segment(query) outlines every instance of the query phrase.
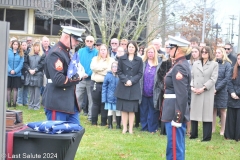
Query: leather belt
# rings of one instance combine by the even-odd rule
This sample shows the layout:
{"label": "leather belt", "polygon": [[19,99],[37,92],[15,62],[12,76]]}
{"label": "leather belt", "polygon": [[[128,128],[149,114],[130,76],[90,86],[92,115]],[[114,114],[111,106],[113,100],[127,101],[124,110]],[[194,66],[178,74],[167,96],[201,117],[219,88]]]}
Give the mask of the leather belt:
{"label": "leather belt", "polygon": [[176,98],[176,94],[164,94],[163,98],[164,97],[165,98]]}

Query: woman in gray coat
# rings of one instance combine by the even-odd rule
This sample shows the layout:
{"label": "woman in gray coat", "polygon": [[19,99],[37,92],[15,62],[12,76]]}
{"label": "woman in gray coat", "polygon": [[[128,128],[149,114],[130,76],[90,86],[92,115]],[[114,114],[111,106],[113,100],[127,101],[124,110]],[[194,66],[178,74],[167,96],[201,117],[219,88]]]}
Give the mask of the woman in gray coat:
{"label": "woman in gray coat", "polygon": [[217,80],[218,74],[218,66],[217,62],[213,61],[213,56],[212,51],[210,47],[206,46],[201,49],[201,58],[193,64],[192,68],[191,91],[192,91],[191,96],[191,109],[190,113],[191,127],[191,134],[190,139],[194,139],[198,137],[198,121],[202,121],[203,123],[203,140],[201,141],[209,141],[211,140],[212,130],[213,110],[214,100],[215,84]]}
{"label": "woman in gray coat", "polygon": [[26,79],[25,81],[25,85],[28,85],[30,97],[29,99],[28,108],[29,109],[39,110],[40,108],[40,88],[43,84],[43,68],[45,55],[42,50],[42,48],[40,42],[35,42],[32,47],[30,52],[26,59],[24,61],[24,67],[27,71]]}
{"label": "woman in gray coat", "polygon": [[222,48],[218,48],[216,51],[216,55],[215,60],[218,64],[219,68],[217,81],[215,85],[215,89],[214,106],[213,116],[212,133],[215,132],[216,119],[217,113],[217,109],[220,109],[221,117],[221,126],[220,135],[223,135],[224,133],[226,117],[226,112],[228,97],[226,94],[227,94],[227,85],[230,79],[231,73],[231,61],[228,57],[224,49]]}

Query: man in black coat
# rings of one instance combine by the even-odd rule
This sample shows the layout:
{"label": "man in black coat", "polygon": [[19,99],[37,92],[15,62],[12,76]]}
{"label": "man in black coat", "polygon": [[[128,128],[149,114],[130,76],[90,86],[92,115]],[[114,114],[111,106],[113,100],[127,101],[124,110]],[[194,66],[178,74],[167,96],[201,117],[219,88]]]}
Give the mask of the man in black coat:
{"label": "man in black coat", "polygon": [[225,48],[224,48],[226,51],[226,55],[227,53],[228,57],[232,62],[232,68],[236,63],[237,59],[233,52],[233,48],[232,44],[228,43],[226,45],[225,43]]}
{"label": "man in black coat", "polygon": [[80,124],[79,116],[80,108],[77,103],[75,91],[75,85],[80,82],[80,78],[77,73],[70,79],[67,75],[68,70],[68,66],[70,62],[70,57],[69,53],[70,49],[74,48],[78,45],[81,40],[80,36],[85,30],[72,27],[68,26],[62,26],[63,32],[59,42],[50,50],[48,55],[45,60],[44,68],[47,79],[47,84],[43,94],[43,104],[45,108],[45,112],[48,120],[54,120],[69,121],[73,123]]}

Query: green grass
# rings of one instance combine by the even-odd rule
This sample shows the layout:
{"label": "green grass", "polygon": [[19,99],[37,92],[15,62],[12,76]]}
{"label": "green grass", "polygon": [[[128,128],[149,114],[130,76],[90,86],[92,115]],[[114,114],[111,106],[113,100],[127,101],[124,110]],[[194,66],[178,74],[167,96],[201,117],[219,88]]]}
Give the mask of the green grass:
{"label": "green grass", "polygon": [[[74,160],[116,160],[120,159],[139,160],[151,160],[166,159],[165,153],[166,149],[166,136],[159,135],[159,133],[153,134],[146,132],[141,132],[139,128],[134,130],[134,135],[127,134],[123,135],[120,130],[115,130],[117,129],[110,130],[106,127],[96,126],[92,126],[85,116],[81,115],[80,117],[81,121],[81,124],[86,130],[78,149]],[[201,142],[202,134],[201,124],[199,127],[199,138],[194,140],[189,140],[186,136],[186,160],[236,160],[240,159],[240,143],[232,140],[226,140],[221,136],[219,134],[219,126],[216,127],[216,133],[214,133],[210,142]],[[23,111],[23,115],[24,123],[36,121],[41,121],[46,119],[43,109],[38,110],[40,111],[29,110],[28,111],[27,107],[22,106],[16,108]],[[117,125],[113,123],[114,127]]]}

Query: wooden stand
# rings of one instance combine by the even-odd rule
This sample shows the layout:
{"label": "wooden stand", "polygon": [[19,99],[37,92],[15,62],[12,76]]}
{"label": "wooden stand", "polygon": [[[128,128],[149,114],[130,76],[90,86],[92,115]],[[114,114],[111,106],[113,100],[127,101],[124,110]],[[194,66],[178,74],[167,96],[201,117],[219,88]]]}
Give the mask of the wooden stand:
{"label": "wooden stand", "polygon": [[6,131],[10,131],[17,130],[21,129],[24,125],[23,122],[22,111],[14,110],[8,110],[6,113]]}

